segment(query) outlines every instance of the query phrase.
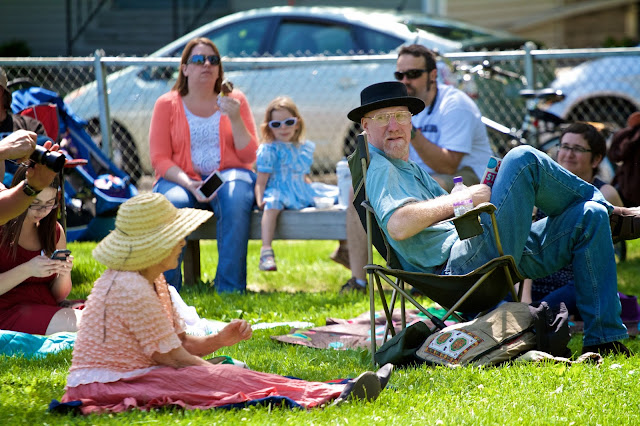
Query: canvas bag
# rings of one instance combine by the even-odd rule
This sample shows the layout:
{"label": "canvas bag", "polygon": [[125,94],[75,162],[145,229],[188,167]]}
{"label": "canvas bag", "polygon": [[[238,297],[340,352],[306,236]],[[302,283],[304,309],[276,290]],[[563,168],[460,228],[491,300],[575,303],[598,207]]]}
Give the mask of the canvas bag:
{"label": "canvas bag", "polygon": [[508,302],[501,305],[493,311],[483,316],[471,321],[450,326],[428,337],[416,352],[416,356],[429,365],[463,366],[469,364],[478,366],[499,364],[536,347],[535,320],[528,304],[513,302]]}

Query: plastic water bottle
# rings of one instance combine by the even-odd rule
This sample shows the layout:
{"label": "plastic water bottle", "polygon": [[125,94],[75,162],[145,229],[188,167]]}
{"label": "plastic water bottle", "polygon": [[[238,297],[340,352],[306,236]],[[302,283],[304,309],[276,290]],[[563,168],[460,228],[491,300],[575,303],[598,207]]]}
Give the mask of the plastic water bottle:
{"label": "plastic water bottle", "polygon": [[349,196],[352,185],[350,170],[347,162],[344,158],[338,162],[336,168],[336,172],[339,192],[338,199],[338,204],[343,206],[347,206],[349,201]]}
{"label": "plastic water bottle", "polygon": [[462,215],[468,211],[472,210],[474,206],[472,196],[470,191],[467,186],[464,185],[462,177],[457,176],[453,178],[454,182],[454,186],[451,192],[452,195],[456,195],[456,198],[453,204],[454,214],[457,217]]}

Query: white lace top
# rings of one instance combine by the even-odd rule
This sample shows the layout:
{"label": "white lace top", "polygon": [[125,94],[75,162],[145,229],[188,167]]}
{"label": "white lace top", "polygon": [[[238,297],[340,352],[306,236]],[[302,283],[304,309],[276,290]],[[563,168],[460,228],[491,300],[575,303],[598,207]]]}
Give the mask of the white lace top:
{"label": "white lace top", "polygon": [[205,176],[219,168],[220,162],[219,128],[221,115],[219,110],[209,117],[201,117],[194,114],[184,105],[187,120],[189,125],[191,145],[191,157],[194,170],[198,173]]}

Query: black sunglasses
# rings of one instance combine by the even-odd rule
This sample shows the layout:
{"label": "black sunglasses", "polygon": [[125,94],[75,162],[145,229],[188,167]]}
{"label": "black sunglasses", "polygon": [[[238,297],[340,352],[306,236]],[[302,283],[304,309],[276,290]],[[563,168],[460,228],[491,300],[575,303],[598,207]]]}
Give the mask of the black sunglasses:
{"label": "black sunglasses", "polygon": [[220,63],[220,57],[216,55],[203,55],[198,54],[191,56],[187,62],[187,64],[201,65],[205,65],[205,61],[210,61],[208,62],[212,65],[219,65]]}
{"label": "black sunglasses", "polygon": [[403,80],[405,76],[409,79],[415,79],[420,77],[423,73],[428,72],[428,70],[424,69],[412,69],[402,72],[398,71],[394,72],[394,76],[396,80],[401,81]]}

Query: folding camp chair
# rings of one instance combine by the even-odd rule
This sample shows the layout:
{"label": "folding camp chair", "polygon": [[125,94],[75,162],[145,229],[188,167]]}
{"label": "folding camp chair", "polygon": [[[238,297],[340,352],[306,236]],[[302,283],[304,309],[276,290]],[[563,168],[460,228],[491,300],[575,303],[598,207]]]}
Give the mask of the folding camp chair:
{"label": "folding camp chair", "polygon": [[[394,252],[380,228],[370,204],[366,190],[366,175],[369,164],[369,152],[365,134],[360,134],[357,138],[357,144],[354,153],[348,158],[354,190],[354,205],[366,230],[368,251],[368,263],[365,267],[369,282],[372,360],[376,351],[375,310],[375,288],[377,287],[386,319],[383,343],[389,334],[395,335],[392,317],[396,300],[400,297],[401,321],[402,328],[406,328],[405,311],[405,301],[408,301],[429,318],[434,325],[433,331],[446,327],[444,321],[450,317],[462,320],[457,312],[480,313],[490,310],[509,294],[516,300],[520,301],[520,295],[516,292],[514,284],[523,280],[516,267],[513,257],[503,253],[494,212],[496,207],[489,203],[483,203],[463,215],[452,220],[461,239],[467,239],[481,234],[483,230],[479,220],[479,214],[485,213],[490,215],[497,248],[500,256],[465,275],[444,275],[410,272],[403,270]],[[430,312],[416,300],[405,288],[405,282],[447,310],[446,314],[440,318]],[[373,263],[373,246],[387,262],[387,268]],[[386,282],[394,291],[388,304],[382,285],[382,281]]]}

